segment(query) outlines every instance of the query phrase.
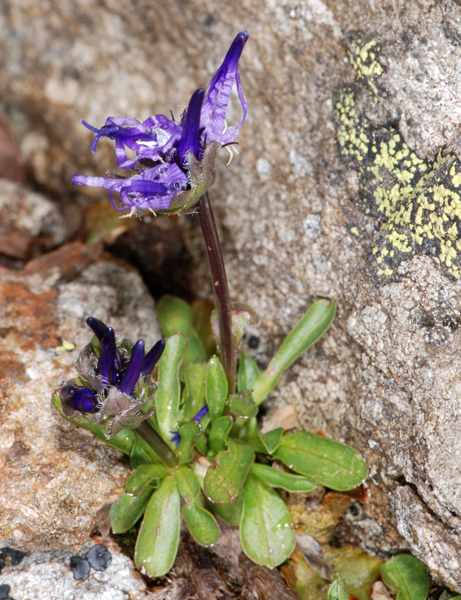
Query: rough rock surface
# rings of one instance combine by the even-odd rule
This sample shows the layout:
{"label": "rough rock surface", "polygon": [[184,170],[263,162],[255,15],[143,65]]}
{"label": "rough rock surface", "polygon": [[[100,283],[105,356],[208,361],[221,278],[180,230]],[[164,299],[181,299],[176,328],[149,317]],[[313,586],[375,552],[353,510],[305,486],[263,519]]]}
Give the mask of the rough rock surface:
{"label": "rough rock surface", "polygon": [[[81,581],[75,580],[69,566],[72,552],[66,551],[55,551],[44,553],[34,552],[29,555],[18,565],[5,568],[0,575],[0,584],[8,584],[11,589],[10,594],[17,600],[72,600],[76,598],[83,598],[87,600],[147,600],[154,597],[147,589],[143,580],[135,569],[132,560],[120,552],[119,548],[113,543],[103,542],[108,545],[112,558],[107,570],[101,571],[91,570],[88,579]],[[94,545],[93,540],[80,549],[79,555],[84,556],[86,551]]]}
{"label": "rough rock surface", "polygon": [[[69,547],[79,548],[85,543],[100,513],[117,498],[128,472],[128,466],[120,461],[120,455],[96,440],[87,432],[78,430],[59,415],[51,404],[51,394],[62,381],[74,375],[73,366],[79,350],[91,336],[85,322],[86,317],[92,315],[107,321],[118,331],[130,338],[145,337],[147,344],[159,338],[153,302],[136,273],[95,250],[78,244],[71,244],[31,262],[20,272],[0,268],[0,307],[2,367],[0,377],[0,544],[30,551]],[[76,345],[76,351],[60,351],[63,339]]]}
{"label": "rough rock surface", "polygon": [[[297,403],[303,426],[345,439],[363,452],[370,464],[369,503],[355,525],[359,540],[378,551],[407,544],[447,583],[461,591],[461,541],[459,537],[461,506],[459,381],[460,259],[459,255],[460,171],[456,155],[437,156],[442,146],[456,153],[461,91],[461,5],[454,0],[311,0],[299,1],[249,0],[228,7],[213,0],[172,1],[164,4],[111,0],[91,7],[85,0],[50,0],[44,6],[21,0],[5,5],[0,28],[0,73],[5,84],[0,95],[2,106],[15,125],[29,169],[37,181],[55,190],[65,190],[75,170],[99,175],[112,166],[106,144],[96,158],[88,152],[90,135],[77,123],[81,117],[97,126],[109,115],[128,114],[143,118],[184,104],[197,86],[206,84],[236,31],[247,27],[251,36],[242,60],[242,80],[251,110],[240,139],[241,153],[226,171],[223,160],[213,195],[223,230],[233,296],[256,307],[262,318],[255,332],[262,340],[256,354],[262,364],[315,296],[336,298],[340,313],[327,338],[293,368],[274,398]],[[200,248],[191,226],[190,247],[200,259]],[[413,524],[411,505],[417,506],[418,523]],[[198,270],[197,287],[201,287],[204,270]],[[428,525],[430,535],[413,535]]]}
{"label": "rough rock surface", "polygon": [[4,179],[0,179],[0,209],[2,216],[0,227],[0,255],[12,259],[16,259],[22,263],[47,250],[54,248],[63,243],[67,236],[68,230],[63,216],[58,207],[43,195],[33,192],[24,185]]}

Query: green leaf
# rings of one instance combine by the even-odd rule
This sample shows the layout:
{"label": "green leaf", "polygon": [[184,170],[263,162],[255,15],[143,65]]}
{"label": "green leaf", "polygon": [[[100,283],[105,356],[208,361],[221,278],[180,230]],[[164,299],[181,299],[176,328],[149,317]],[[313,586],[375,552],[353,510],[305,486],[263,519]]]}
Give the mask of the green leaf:
{"label": "green leaf", "polygon": [[158,428],[165,440],[171,438],[170,430],[175,430],[179,413],[180,395],[179,369],[186,347],[186,340],[180,333],[167,339],[165,349],[159,362],[158,377],[158,388],[155,396],[156,412],[156,419],[158,424]]}
{"label": "green leaf", "polygon": [[328,329],[335,315],[336,307],[334,301],[320,300],[312,305],[286,338],[264,372],[260,374],[255,383],[252,390],[254,401],[259,405],[279,382],[283,374],[299,356],[318,340],[321,335]]}
{"label": "green leaf", "polygon": [[191,329],[187,339],[188,339],[188,343],[185,358],[184,360],[185,364],[195,363],[206,362],[208,357],[203,344],[197,332],[193,329]]}
{"label": "green leaf", "polygon": [[381,566],[381,576],[385,585],[393,591],[397,593],[397,600],[425,600],[429,594],[430,582],[425,565],[415,557],[409,554],[402,554],[394,557]]}
{"label": "green leaf", "polygon": [[349,595],[346,590],[346,587],[344,581],[339,573],[330,587],[328,593],[328,600],[349,600]]}
{"label": "green leaf", "polygon": [[60,396],[53,396],[53,403],[62,416],[77,426],[89,430],[98,439],[110,446],[119,450],[130,457],[134,438],[132,431],[128,429],[123,429],[110,439],[107,438],[105,434],[107,426],[98,424],[88,420],[83,416],[78,416],[71,418],[66,417],[62,412],[61,401]]}
{"label": "green leaf", "polygon": [[217,454],[212,464],[208,469],[204,481],[204,492],[208,499],[216,504],[225,504],[236,498],[244,486],[250,467],[254,460],[255,455],[253,451],[248,445],[240,444],[230,439],[228,441],[228,449],[222,451]]}
{"label": "green leaf", "polygon": [[135,552],[135,564],[141,571],[152,577],[159,577],[167,573],[173,565],[179,544],[180,522],[180,498],[175,479],[173,475],[165,476],[152,496],[147,507],[137,540]]}
{"label": "green leaf", "polygon": [[202,432],[202,426],[197,422],[191,421],[180,427],[179,432],[181,439],[177,451],[180,465],[190,462],[194,459],[193,450],[194,444]]}
{"label": "green leaf", "polygon": [[114,534],[122,534],[129,530],[139,519],[142,515],[147,504],[153,492],[153,486],[148,485],[138,496],[130,496],[123,492],[120,496],[119,500],[112,505],[109,513],[112,530]]}
{"label": "green leaf", "polygon": [[212,301],[208,299],[195,299],[191,305],[193,316],[192,322],[194,328],[200,337],[204,345],[208,357],[216,352],[216,345],[211,326],[211,315],[214,305]]}
{"label": "green leaf", "polygon": [[289,558],[295,547],[295,536],[291,524],[290,516],[286,505],[277,492],[266,485],[258,478],[249,474],[243,493],[243,507],[240,528],[240,539],[244,553],[252,560],[258,564],[272,568],[279,565]]}
{"label": "green leaf", "polygon": [[237,388],[239,392],[250,390],[253,388],[255,382],[260,374],[260,370],[255,359],[250,354],[242,353],[239,360],[237,380]]}
{"label": "green leaf", "polygon": [[210,417],[212,421],[218,418],[222,415],[227,397],[228,389],[227,379],[223,368],[218,358],[214,356],[208,362],[205,386],[206,390],[206,399],[209,409]]}
{"label": "green leaf", "polygon": [[279,446],[284,432],[283,428],[277,428],[275,429],[263,434],[259,431],[257,431],[257,435],[250,439],[248,442],[255,452],[272,455],[276,451]]}
{"label": "green leaf", "polygon": [[254,401],[250,392],[246,391],[238,394],[233,395],[229,396],[229,408],[230,412],[236,416],[244,419],[248,419],[256,416],[258,412],[258,408]]}
{"label": "green leaf", "polygon": [[211,427],[208,444],[210,450],[214,455],[223,450],[227,447],[228,436],[233,426],[233,419],[229,416],[222,416],[214,421]]}
{"label": "green leaf", "polygon": [[234,500],[226,504],[218,505],[208,501],[208,505],[213,514],[217,515],[226,522],[233,526],[238,526],[240,523],[243,505],[243,494],[239,494]]}
{"label": "green leaf", "polygon": [[188,338],[192,325],[192,312],[190,306],[183,300],[179,298],[171,296],[164,296],[158,301],[156,310],[158,322],[164,338],[170,337],[178,333],[182,334]]}
{"label": "green leaf", "polygon": [[208,452],[208,447],[207,440],[206,436],[202,433],[197,439],[195,443],[195,447],[199,453],[203,456],[207,456]]}
{"label": "green leaf", "polygon": [[308,432],[298,432],[283,436],[274,456],[281,461],[291,469],[322,484],[336,491],[347,491],[361,484],[367,476],[367,470],[365,461],[359,457],[355,450],[339,442]]}
{"label": "green leaf", "polygon": [[191,534],[200,545],[209,546],[217,542],[220,536],[220,531],[216,520],[210,512],[203,507],[201,500],[201,492],[200,483],[189,467],[181,467],[176,472],[175,476],[180,494],[183,498],[185,502],[182,509],[185,521]]}
{"label": "green leaf", "polygon": [[255,463],[251,466],[250,473],[258,477],[268,485],[272,487],[277,487],[292,492],[311,492],[317,487],[317,483],[307,478],[300,476],[284,472],[269,466]]}
{"label": "green leaf", "polygon": [[187,364],[184,369],[185,390],[184,394],[183,419],[187,421],[193,418],[205,403],[205,384],[207,364],[203,362],[204,363],[197,363]]}
{"label": "green leaf", "polygon": [[131,496],[135,496],[141,493],[149,483],[162,479],[169,470],[164,466],[159,464],[141,464],[130,477],[125,484],[125,492]]}

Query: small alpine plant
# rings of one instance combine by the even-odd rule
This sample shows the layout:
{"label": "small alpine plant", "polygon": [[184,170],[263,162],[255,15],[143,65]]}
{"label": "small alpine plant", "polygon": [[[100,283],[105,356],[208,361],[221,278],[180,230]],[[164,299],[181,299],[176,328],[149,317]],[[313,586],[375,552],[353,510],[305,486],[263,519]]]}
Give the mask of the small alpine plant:
{"label": "small alpine plant", "polygon": [[[96,134],[91,148],[94,153],[101,136],[114,140],[118,167],[133,170],[134,174],[125,178],[76,175],[73,183],[106,188],[115,207],[140,216],[147,211],[158,213],[183,213],[193,208],[198,213],[212,276],[216,308],[213,312],[206,301],[197,300],[190,306],[180,298],[166,297],[157,304],[157,315],[163,338],[147,352],[143,339],[133,343],[93,316],[86,320],[94,335],[81,352],[76,365],[78,377],[63,384],[53,401],[62,415],[129,457],[133,471],[118,501],[111,507],[110,516],[113,533],[124,533],[142,519],[135,551],[136,566],[153,578],[166,574],[173,566],[180,538],[181,517],[196,542],[209,547],[220,538],[219,518],[239,528],[242,549],[253,562],[273,568],[287,560],[295,548],[295,536],[287,506],[277,490],[310,493],[319,485],[342,492],[359,486],[367,476],[366,464],[351,447],[310,432],[286,433],[282,427],[261,433],[257,416],[259,407],[295,360],[327,330],[335,315],[335,302],[322,299],[315,302],[290,332],[263,372],[253,357],[240,350],[246,324],[257,321],[251,308],[230,302],[226,274],[208,190],[214,181],[214,162],[219,149],[234,143],[247,113],[237,64],[249,35],[243,31],[236,36],[224,60],[205,91],[196,90],[179,122],[158,114],[141,123],[130,117],[109,117],[101,130],[83,123]],[[239,123],[228,128],[225,118],[234,83],[243,114]]]}

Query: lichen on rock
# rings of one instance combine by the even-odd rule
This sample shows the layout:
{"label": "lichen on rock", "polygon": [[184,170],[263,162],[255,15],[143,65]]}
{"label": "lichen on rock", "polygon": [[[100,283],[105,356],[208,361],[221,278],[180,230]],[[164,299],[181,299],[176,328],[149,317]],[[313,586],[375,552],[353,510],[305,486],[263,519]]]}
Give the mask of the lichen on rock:
{"label": "lichen on rock", "polygon": [[377,223],[371,253],[372,262],[376,267],[377,276],[387,278],[392,276],[401,262],[421,253],[433,257],[446,273],[458,279],[461,274],[461,163],[455,155],[439,153],[433,161],[422,158],[408,145],[395,123],[378,125],[372,123],[357,104],[357,96],[365,92],[373,103],[378,102],[378,78],[384,71],[379,61],[379,43],[373,39],[366,42],[360,36],[352,38],[349,59],[356,72],[357,84],[340,88],[335,105],[338,122],[337,141],[341,154],[358,168],[359,192],[365,213],[376,217]]}

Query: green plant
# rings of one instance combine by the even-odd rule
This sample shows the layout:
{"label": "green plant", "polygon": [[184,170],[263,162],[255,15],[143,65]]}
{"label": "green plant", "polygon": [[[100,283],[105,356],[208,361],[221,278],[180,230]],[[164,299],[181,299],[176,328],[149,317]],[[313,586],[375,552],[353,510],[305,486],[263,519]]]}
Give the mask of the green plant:
{"label": "green plant", "polygon": [[[215,293],[216,311],[212,316],[205,303],[195,302],[192,307],[177,298],[165,298],[157,304],[158,319],[165,341],[159,341],[146,355],[143,339],[134,344],[91,316],[87,321],[95,336],[81,352],[76,368],[80,376],[64,384],[54,402],[63,415],[77,425],[88,429],[98,438],[128,455],[134,470],[118,502],[111,507],[110,515],[113,533],[125,533],[143,516],[135,551],[136,565],[151,576],[162,576],[172,567],[179,543],[181,512],[194,540],[205,546],[217,543],[220,533],[217,517],[239,527],[243,551],[255,562],[272,568],[287,560],[296,545],[288,508],[276,489],[307,493],[320,484],[341,492],[359,486],[368,474],[364,462],[351,447],[309,432],[285,433],[281,427],[261,434],[257,419],[259,407],[289,367],[327,330],[335,315],[335,302],[321,299],[315,302],[290,332],[263,373],[251,356],[239,351],[246,324],[256,317],[251,309],[230,302],[224,262],[208,190],[214,180],[214,163],[218,149],[233,144],[244,120],[247,109],[237,65],[249,34],[240,32],[206,90],[195,91],[180,122],[157,114],[142,122],[126,117],[110,117],[100,130],[84,123],[94,133],[93,152],[102,136],[115,140],[118,167],[135,170],[135,174],[126,178],[75,175],[74,184],[107,188],[115,207],[140,216],[147,210],[157,213],[182,213],[195,206],[203,236]],[[242,112],[241,123],[228,128],[224,118],[235,81]],[[113,194],[119,194],[119,204],[115,204]]]}

